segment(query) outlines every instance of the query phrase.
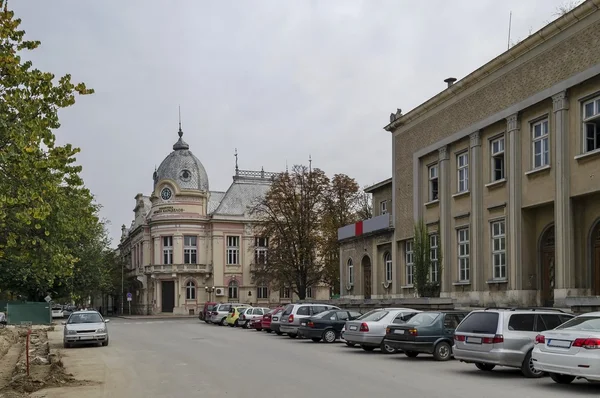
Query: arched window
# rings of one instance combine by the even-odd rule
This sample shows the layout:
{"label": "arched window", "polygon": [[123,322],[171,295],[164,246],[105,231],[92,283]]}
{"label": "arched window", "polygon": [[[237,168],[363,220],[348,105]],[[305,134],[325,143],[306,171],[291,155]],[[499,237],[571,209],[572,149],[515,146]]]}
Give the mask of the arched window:
{"label": "arched window", "polygon": [[196,298],[196,284],[191,280],[186,283],[186,300],[195,300]]}
{"label": "arched window", "polygon": [[385,272],[386,282],[388,282],[392,281],[393,274],[392,267],[392,257],[390,253],[386,252],[384,255]]}
{"label": "arched window", "polygon": [[349,285],[353,285],[354,283],[354,271],[353,262],[351,258],[349,258],[347,263],[348,271],[348,283]]}
{"label": "arched window", "polygon": [[229,282],[228,289],[228,297],[231,299],[238,299],[238,283],[236,280],[232,280]]}

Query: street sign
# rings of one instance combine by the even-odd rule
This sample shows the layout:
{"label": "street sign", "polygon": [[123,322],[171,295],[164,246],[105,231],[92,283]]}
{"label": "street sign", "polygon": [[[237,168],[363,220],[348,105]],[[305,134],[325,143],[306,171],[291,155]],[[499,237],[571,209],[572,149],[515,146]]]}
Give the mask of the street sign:
{"label": "street sign", "polygon": [[50,295],[48,295],[45,297],[45,301],[49,303],[51,300],[52,302],[52,299]]}
{"label": "street sign", "polygon": [[132,293],[127,293],[127,301],[132,301]]}

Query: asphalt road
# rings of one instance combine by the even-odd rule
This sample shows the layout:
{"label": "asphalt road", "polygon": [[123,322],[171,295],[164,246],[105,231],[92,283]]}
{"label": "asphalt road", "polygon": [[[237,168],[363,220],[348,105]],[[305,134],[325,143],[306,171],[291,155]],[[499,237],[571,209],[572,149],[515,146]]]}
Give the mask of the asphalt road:
{"label": "asphalt road", "polygon": [[136,397],[233,397],[248,398],[283,397],[287,398],[306,397],[392,397],[399,396],[456,398],[557,397],[599,397],[600,386],[583,381],[578,381],[569,386],[557,385],[548,378],[533,380],[523,378],[518,371],[502,369],[484,373],[472,366],[454,361],[440,363],[427,356],[411,359],[402,355],[385,355],[377,351],[369,353],[359,348],[351,348],[339,343],[334,344],[314,343],[309,340],[292,340],[287,337],[261,332],[208,325],[195,320],[139,321],[112,319],[110,325],[110,346],[86,348],[80,354],[97,356],[97,361],[104,363],[105,380],[102,396],[131,398]]}

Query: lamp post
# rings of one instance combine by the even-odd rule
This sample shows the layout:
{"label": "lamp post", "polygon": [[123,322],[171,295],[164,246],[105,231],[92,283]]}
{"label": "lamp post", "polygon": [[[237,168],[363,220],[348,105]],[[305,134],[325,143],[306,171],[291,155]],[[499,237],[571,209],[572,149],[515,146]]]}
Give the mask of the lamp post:
{"label": "lamp post", "polygon": [[209,286],[205,286],[205,291],[208,295],[208,301],[211,301],[211,294],[214,292],[215,288],[214,286],[210,287]]}

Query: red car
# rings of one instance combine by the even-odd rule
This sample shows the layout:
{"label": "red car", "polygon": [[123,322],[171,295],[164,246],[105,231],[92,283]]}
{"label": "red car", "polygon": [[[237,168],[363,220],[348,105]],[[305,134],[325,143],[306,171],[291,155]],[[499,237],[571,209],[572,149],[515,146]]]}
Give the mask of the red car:
{"label": "red car", "polygon": [[265,315],[264,315],[261,317],[254,318],[249,321],[249,326],[247,326],[251,329],[255,329],[258,331],[262,331],[262,322],[261,322]]}
{"label": "red car", "polygon": [[280,313],[283,309],[283,307],[276,307],[276,308],[267,314],[263,315],[262,319],[260,320],[261,322],[261,329],[263,329],[267,332],[270,333],[273,331],[270,329],[271,321],[271,317],[275,314]]}

